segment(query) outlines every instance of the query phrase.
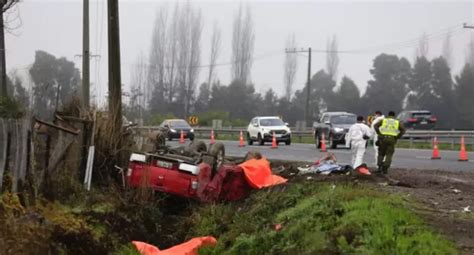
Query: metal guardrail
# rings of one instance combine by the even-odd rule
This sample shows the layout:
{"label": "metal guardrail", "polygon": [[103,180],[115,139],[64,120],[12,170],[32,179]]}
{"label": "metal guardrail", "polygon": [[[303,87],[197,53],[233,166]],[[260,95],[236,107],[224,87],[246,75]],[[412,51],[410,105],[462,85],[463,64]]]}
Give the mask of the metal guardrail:
{"label": "metal guardrail", "polygon": [[[474,130],[467,130],[463,131],[457,130],[407,130],[402,139],[408,139],[411,144],[419,142],[432,142],[433,138],[436,137],[439,143],[450,143],[453,148],[455,144],[459,144],[461,136],[464,136],[466,144],[474,144]],[[241,130],[245,134],[247,127],[234,127],[230,128],[226,128],[214,129],[215,138],[218,139],[219,135],[229,135],[233,138],[238,138]],[[306,131],[292,131],[292,135],[295,142],[297,141],[301,142],[305,138],[313,138],[313,130],[308,130]],[[210,138],[211,130],[213,130],[211,127],[197,127],[193,129],[197,137],[204,138]],[[160,127],[154,126],[145,126],[141,127],[135,127],[133,128],[142,132],[157,130]]]}

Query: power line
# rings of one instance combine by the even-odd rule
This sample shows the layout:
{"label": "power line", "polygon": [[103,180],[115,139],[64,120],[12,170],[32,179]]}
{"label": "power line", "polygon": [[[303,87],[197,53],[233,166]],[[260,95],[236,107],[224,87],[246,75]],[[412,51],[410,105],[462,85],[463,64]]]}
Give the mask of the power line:
{"label": "power line", "polygon": [[463,28],[474,29],[474,25],[467,25],[467,23],[463,23]]}
{"label": "power line", "polygon": [[[352,50],[347,51],[353,53],[360,52],[364,52],[376,50],[383,48],[391,48],[408,47],[413,46],[413,45],[418,43],[420,39],[420,37],[416,37],[418,38],[414,38],[407,40],[403,41],[384,44],[358,49]],[[439,37],[443,37],[449,33],[455,33],[457,29],[458,30],[461,29],[461,24],[457,24],[452,26],[451,26],[426,35],[427,40],[429,41]]]}

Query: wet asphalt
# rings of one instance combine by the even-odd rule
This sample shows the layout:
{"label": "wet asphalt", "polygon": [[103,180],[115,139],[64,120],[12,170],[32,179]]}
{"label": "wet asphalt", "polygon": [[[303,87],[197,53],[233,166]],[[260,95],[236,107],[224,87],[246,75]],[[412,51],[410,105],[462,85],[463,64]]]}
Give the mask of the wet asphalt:
{"label": "wet asphalt", "polygon": [[[397,148],[392,163],[392,168],[423,169],[463,171],[474,171],[474,152],[468,152],[467,155],[470,161],[464,162],[458,161],[459,155],[459,151],[448,151],[440,150],[441,159],[431,160],[432,150],[416,149],[405,149]],[[269,159],[273,159],[295,161],[314,162],[327,153],[322,152],[313,144],[302,144],[294,143],[288,146],[281,142],[277,149],[271,149],[271,143],[267,143],[263,146],[255,145],[250,146],[245,143],[245,147],[239,147],[239,141],[216,141],[224,143],[227,156],[242,157],[249,151],[258,151],[263,155]],[[351,151],[339,145],[338,149],[328,149],[329,152],[334,153],[339,163],[344,164],[350,164],[351,160]],[[375,159],[374,148],[369,146],[366,151],[364,160],[369,167],[375,167]],[[172,147],[181,145],[176,141],[166,142]],[[208,144],[210,140],[203,140]],[[189,144],[188,140],[185,144]]]}

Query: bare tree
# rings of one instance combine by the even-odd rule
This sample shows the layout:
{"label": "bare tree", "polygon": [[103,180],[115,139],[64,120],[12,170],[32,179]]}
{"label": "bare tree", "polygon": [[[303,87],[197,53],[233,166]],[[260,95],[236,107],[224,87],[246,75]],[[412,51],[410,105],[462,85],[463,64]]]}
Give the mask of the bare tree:
{"label": "bare tree", "polygon": [[453,61],[451,39],[451,32],[446,33],[446,37],[443,44],[443,48],[442,55],[448,65],[450,67]]}
{"label": "bare tree", "polygon": [[327,40],[327,48],[326,63],[326,67],[328,75],[330,76],[333,81],[337,81],[337,75],[339,62],[338,51],[338,43],[336,35],[333,35],[333,38]]}
{"label": "bare tree", "polygon": [[209,72],[207,85],[210,90],[210,88],[213,78],[215,74],[215,68],[218,57],[220,52],[221,40],[221,32],[216,21],[214,23],[211,42],[211,47],[209,63]]}
{"label": "bare tree", "polygon": [[186,91],[186,98],[184,112],[186,118],[190,112],[191,108],[191,104],[193,103],[195,97],[195,93],[197,85],[197,80],[199,76],[201,56],[201,46],[200,48],[202,29],[202,16],[200,10],[195,10],[197,11],[192,11],[190,16],[191,20],[190,29],[191,29],[190,38],[190,56],[188,66],[188,79]]}
{"label": "bare tree", "polygon": [[179,27],[180,11],[178,2],[176,3],[174,11],[168,31],[167,55],[166,60],[167,69],[166,76],[166,84],[165,89],[166,99],[167,103],[172,103],[174,99],[176,93],[177,81],[177,75],[178,53],[179,39],[178,35]]}
{"label": "bare tree", "polygon": [[199,77],[200,65],[200,43],[202,31],[202,18],[200,10],[195,10],[188,1],[180,13],[178,36],[178,58],[177,79],[179,87],[178,101],[183,107],[183,111],[182,113],[186,118],[189,113],[191,108],[191,104],[194,98],[195,91],[198,75]]}
{"label": "bare tree", "polygon": [[147,101],[145,97],[146,95],[146,87],[148,82],[147,77],[148,77],[147,72],[147,66],[143,52],[141,52],[138,56],[135,64],[132,69],[131,74],[131,92],[130,105],[134,114],[138,114],[139,119],[143,119],[143,112],[146,107]]}
{"label": "bare tree", "polygon": [[231,71],[233,80],[239,80],[245,84],[250,81],[250,76],[251,68],[253,60],[253,50],[254,46],[255,36],[253,28],[253,20],[250,8],[248,5],[244,12],[243,10],[242,3],[234,19],[233,27],[232,48],[232,67]]}
{"label": "bare tree", "polygon": [[426,33],[425,34],[424,32],[419,41],[419,43],[418,47],[416,51],[416,57],[427,57],[429,50],[429,42],[428,37]]}
{"label": "bare tree", "polygon": [[[297,55],[295,54],[286,54],[284,65],[284,72],[285,98],[290,102],[293,91],[293,85],[295,80],[297,68]],[[289,49],[296,48],[296,43],[294,34],[288,36],[286,44],[286,48]]]}
{"label": "bare tree", "polygon": [[[163,6],[157,10],[157,11],[152,34],[152,39],[149,58],[149,65],[147,85],[145,91],[143,91],[146,96],[145,100],[148,102],[151,100],[163,100],[165,91],[165,74],[166,68],[165,64],[167,40],[167,19],[168,21],[167,10],[168,10],[166,6]],[[152,93],[159,98],[151,98]]]}
{"label": "bare tree", "polygon": [[4,19],[5,13],[16,5],[20,0],[0,0],[0,71],[1,75],[0,82],[0,97],[8,97],[7,88],[7,80],[6,67],[5,46],[5,29],[9,29],[5,25]]}

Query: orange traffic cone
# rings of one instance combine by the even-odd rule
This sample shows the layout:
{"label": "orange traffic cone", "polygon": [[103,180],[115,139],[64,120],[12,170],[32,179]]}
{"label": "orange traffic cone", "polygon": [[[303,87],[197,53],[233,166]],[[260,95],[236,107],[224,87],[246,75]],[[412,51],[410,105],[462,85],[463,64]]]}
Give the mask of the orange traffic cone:
{"label": "orange traffic cone", "polygon": [[215,144],[215,139],[214,132],[215,131],[211,130],[211,138],[210,142],[211,146],[213,144]]}
{"label": "orange traffic cone", "polygon": [[457,160],[462,161],[468,161],[467,153],[466,153],[464,140],[464,136],[461,136],[461,146],[459,155],[459,159]]}
{"label": "orange traffic cone", "polygon": [[276,140],[276,137],[274,132],[273,131],[272,144],[271,149],[277,149],[278,147]]}
{"label": "orange traffic cone", "polygon": [[433,151],[431,159],[441,159],[441,157],[440,157],[438,148],[437,143],[437,139],[438,138],[434,137],[433,142]]}
{"label": "orange traffic cone", "polygon": [[325,137],[324,133],[323,132],[321,139],[321,147],[320,152],[327,152]]}
{"label": "orange traffic cone", "polygon": [[358,167],[356,169],[359,174],[366,175],[371,175],[371,173],[368,169],[366,165],[367,164],[363,164]]}
{"label": "orange traffic cone", "polygon": [[240,131],[239,146],[240,147],[245,147],[245,145],[243,137],[243,133],[244,132]]}
{"label": "orange traffic cone", "polygon": [[184,133],[181,129],[180,136],[179,144],[180,142],[180,144],[184,144],[185,143],[184,138]]}

